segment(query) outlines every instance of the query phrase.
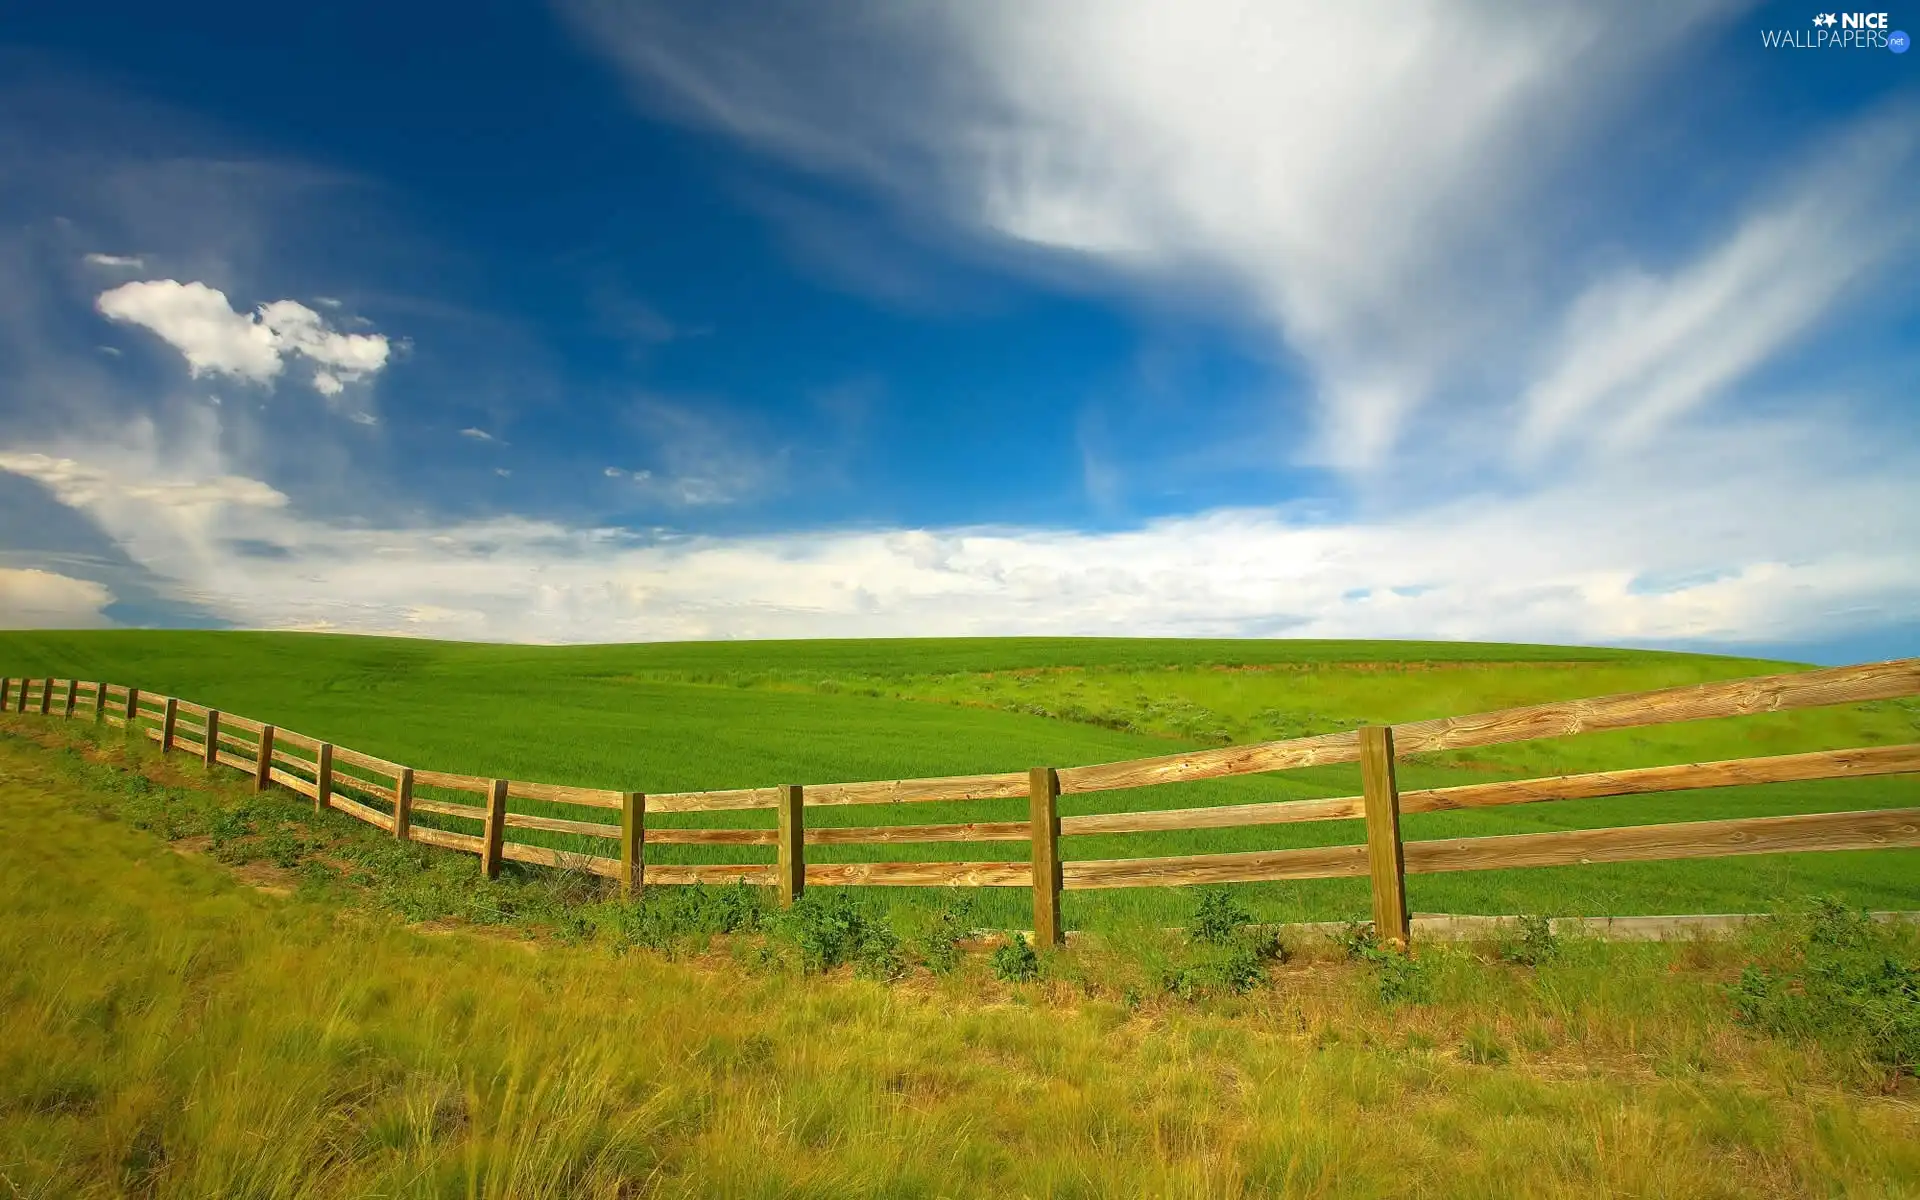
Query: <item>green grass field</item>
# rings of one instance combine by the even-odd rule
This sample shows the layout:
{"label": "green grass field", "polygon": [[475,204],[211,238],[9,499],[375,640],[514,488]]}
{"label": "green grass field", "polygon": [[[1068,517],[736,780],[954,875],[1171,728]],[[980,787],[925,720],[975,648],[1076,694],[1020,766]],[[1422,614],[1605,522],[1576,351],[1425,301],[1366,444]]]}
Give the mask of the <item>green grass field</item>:
{"label": "green grass field", "polygon": [[[1792,664],[1653,652],[1472,644],[1092,639],[994,639],[521,647],[259,632],[0,633],[0,664],[8,673],[106,679],[168,692],[424,768],[653,792],[794,782],[817,783],[1065,766],[1488,709],[1797,669]],[[1752,911],[1806,891],[1836,892],[1870,907],[1920,909],[1920,851],[1885,851],[1421,876],[1408,882],[1415,911],[1601,913]],[[1429,756],[1401,765],[1407,787],[1920,740],[1920,702],[1907,701],[1693,723]],[[1889,777],[1570,802],[1408,817],[1409,839],[1920,804],[1920,777]],[[1357,792],[1357,770],[1342,767],[1066,798],[1066,813],[1248,802]],[[1069,859],[1260,849],[1362,840],[1357,821],[1243,829],[1067,839]],[[1365,914],[1363,880],[1244,886],[1240,896],[1263,919],[1324,919]],[[1081,928],[1183,912],[1187,900],[1163,889],[1069,894],[1066,921]],[[841,824],[1021,818],[1023,801],[809,810],[810,821]],[[811,848],[813,861],[1023,857],[1023,843]],[[654,847],[653,861],[767,861],[771,852],[758,848]],[[1003,925],[1025,923],[1025,894],[989,888],[985,915]],[[663,823],[770,825],[765,812],[655,819]],[[608,849],[559,835],[529,836],[570,849]],[[893,903],[924,903],[913,889],[889,889]]]}
{"label": "green grass field", "polygon": [[[0,1006],[0,1184],[11,1197],[439,1198],[1332,1196],[1908,1196],[1920,1194],[1920,1122],[1910,1058],[1920,1036],[1911,998],[1898,1011],[1910,1057],[1888,1060],[1849,1009],[1802,1037],[1742,1024],[1730,988],[1748,962],[1788,962],[1806,935],[1762,930],[1746,939],[1648,946],[1567,941],[1529,966],[1505,961],[1499,946],[1424,946],[1405,972],[1345,961],[1331,944],[1298,939],[1241,992],[1176,996],[1164,971],[1192,949],[1151,929],[1042,956],[1033,982],[999,982],[979,954],[938,976],[916,966],[892,983],[796,971],[771,936],[633,943],[635,907],[550,873],[512,870],[488,884],[464,855],[406,845],[285,791],[255,797],[243,780],[108,732],[10,715],[0,719]],[[1914,933],[1895,929],[1841,962],[1866,980],[1920,969]]]}

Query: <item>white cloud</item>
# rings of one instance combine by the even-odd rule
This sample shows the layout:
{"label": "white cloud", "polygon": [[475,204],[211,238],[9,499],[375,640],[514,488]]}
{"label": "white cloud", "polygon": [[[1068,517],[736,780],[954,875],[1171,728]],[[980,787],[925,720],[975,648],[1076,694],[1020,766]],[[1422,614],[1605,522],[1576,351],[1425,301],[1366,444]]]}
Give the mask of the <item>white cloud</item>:
{"label": "white cloud", "polygon": [[138,269],[144,267],[144,260],[138,256],[123,256],[94,252],[84,255],[84,261],[89,265],[113,268]]}
{"label": "white cloud", "polygon": [[494,435],[485,430],[475,427],[468,427],[459,431],[461,435],[478,441],[493,442],[497,440]]}
{"label": "white cloud", "polygon": [[68,629],[105,627],[113,624],[101,611],[116,598],[101,584],[38,569],[19,569],[0,567],[0,628],[15,629],[52,628]]}
{"label": "white cloud", "polygon": [[[203,466],[204,477],[182,477],[155,444],[0,456],[0,468],[40,481],[98,525],[170,595],[245,626],[409,633],[503,641],[584,641],[722,637],[1059,633],[1447,638],[1610,643],[1680,639],[1753,642],[1821,638],[1920,618],[1920,498],[1903,471],[1914,448],[1889,445],[1863,455],[1810,422],[1682,432],[1631,458],[1598,458],[1529,496],[1473,494],[1433,508],[1326,523],[1304,522],[1272,509],[1221,510],[1106,534],[1019,528],[809,532],[767,537],[646,539],[624,532],[513,518],[423,528],[343,526],[301,516],[276,489]],[[1708,472],[1689,469],[1709,453],[1740,469]],[[245,551],[248,544],[282,548],[270,557]]]}
{"label": "white cloud", "polygon": [[608,478],[620,478],[624,473],[620,468],[610,466],[603,469],[603,475]]}
{"label": "white cloud", "polygon": [[102,293],[96,300],[97,311],[112,320],[139,325],[155,333],[185,356],[192,375],[220,374],[262,385],[272,385],[288,359],[298,356],[317,366],[312,385],[325,396],[337,396],[347,385],[372,377],[387,365],[392,347],[382,334],[346,334],[331,329],[320,315],[293,299],[262,304],[253,314],[235,311],[224,293],[204,283],[169,280],[134,281]]}

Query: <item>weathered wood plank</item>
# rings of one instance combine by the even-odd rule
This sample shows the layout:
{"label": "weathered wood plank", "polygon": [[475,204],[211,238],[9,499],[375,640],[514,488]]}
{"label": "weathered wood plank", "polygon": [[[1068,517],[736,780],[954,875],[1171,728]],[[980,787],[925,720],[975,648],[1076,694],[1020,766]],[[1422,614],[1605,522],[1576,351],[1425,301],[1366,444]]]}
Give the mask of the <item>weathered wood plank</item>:
{"label": "weathered wood plank", "polygon": [[194,718],[198,720],[204,718],[209,710],[205,706],[183,699],[176,699],[176,706],[177,712]]}
{"label": "weathered wood plank", "polygon": [[509,798],[614,810],[620,810],[622,792],[564,785],[509,781]]}
{"label": "weathered wood plank", "polygon": [[254,760],[249,756],[236,755],[223,750],[218,753],[216,759],[217,763],[244,771],[251,774],[254,767]]}
{"label": "weathered wood plank", "polygon": [[392,777],[397,775],[402,768],[401,764],[335,744],[333,754],[336,764],[344,764],[351,765]]}
{"label": "weathered wood plank", "polygon": [[1067,861],[1063,865],[1063,883],[1066,890],[1124,887],[1168,886],[1363,876],[1369,871],[1365,845],[1351,845],[1240,853],[1163,857],[1159,858]]}
{"label": "weathered wood plank", "polygon": [[1406,870],[1416,873],[1518,868],[1812,851],[1828,851],[1920,846],[1920,808],[1825,813],[1413,842],[1406,843]]}
{"label": "weathered wood plank", "polygon": [[418,843],[480,855],[484,853],[485,841],[479,837],[415,825],[410,830],[410,840]]}
{"label": "weathered wood plank", "polygon": [[562,870],[579,870],[610,878],[621,878],[623,872],[620,860],[576,853],[506,841],[500,854],[504,859],[525,862]]}
{"label": "weathered wood plank", "polygon": [[1045,948],[1064,945],[1061,899],[1063,880],[1059,851],[1060,821],[1058,806],[1061,785],[1058,773],[1051,768],[1040,767],[1029,770],[1029,834],[1031,845],[1029,880],[1032,891],[1034,943]]}
{"label": "weathered wood plank", "polygon": [[416,786],[429,786],[480,793],[483,797],[490,791],[492,781],[487,778],[421,769],[415,769],[414,776]]}
{"label": "weathered wood plank", "polygon": [[1029,887],[1032,881],[1032,864],[1017,862],[922,862],[918,863],[861,863],[809,864],[806,869],[806,883],[816,886],[942,886]]}
{"label": "weathered wood plank", "polygon": [[1920,693],[1920,658],[1891,661],[1528,706],[1468,716],[1450,717],[1395,726],[1399,755],[1475,747],[1598,731],[1896,698]]}
{"label": "weathered wood plank", "polygon": [[318,793],[313,782],[293,773],[274,768],[270,772],[271,781],[282,785],[302,795],[313,797]]}
{"label": "weathered wood plank", "polygon": [[1404,865],[1399,817],[1400,811],[1394,767],[1394,736],[1391,727],[1373,726],[1360,729],[1361,757],[1374,928],[1381,940],[1401,950],[1407,949],[1409,936]]}
{"label": "weathered wood plank", "polygon": [[839,827],[809,828],[806,832],[807,843],[824,845],[1010,841],[1027,841],[1032,829],[1028,821],[1010,821],[866,827]]}
{"label": "weathered wood plank", "polygon": [[1351,763],[1358,759],[1358,735],[1351,730],[1277,742],[1227,747],[1122,762],[1060,769],[1062,794],[1123,789],[1330,764]]}
{"label": "weathered wood plank", "polygon": [[293,747],[317,752],[318,747],[322,744],[319,739],[284,728],[279,728],[276,735],[279,740]]}
{"label": "weathered wood plank", "polygon": [[[1580,733],[1920,695],[1920,658],[1892,661],[1529,706],[1396,725],[1398,755],[1477,747]],[[1358,733],[1342,732],[1277,742],[1240,746],[1060,770],[1063,792],[1071,794],[1358,761]]]}
{"label": "weathered wood plank", "polygon": [[392,832],[392,821],[390,817],[367,805],[363,804],[337,792],[331,799],[331,807],[337,809],[388,832]]}
{"label": "weathered wood plank", "polygon": [[337,796],[347,789],[379,798],[390,803],[394,801],[395,793],[394,789],[361,777],[350,775],[336,771],[331,775],[332,795]]}
{"label": "weathered wood plank", "polygon": [[[1072,816],[1062,817],[1062,835],[1074,836],[1253,826],[1363,817],[1364,797],[1347,797],[1166,810]],[[1414,793],[1402,793],[1403,811],[1407,811],[1406,798]]]}
{"label": "weathered wood plank", "polygon": [[712,864],[649,864],[645,867],[647,885],[725,884],[740,881],[755,885],[772,886],[776,881],[776,868],[769,864],[718,865]]}
{"label": "weathered wood plank", "polygon": [[258,735],[263,727],[263,723],[249,718],[230,713],[223,713],[222,719],[223,727],[230,727],[251,734]]}
{"label": "weathered wood plank", "polygon": [[648,811],[666,813],[747,810],[777,808],[779,803],[779,789],[774,787],[714,791],[648,794]]}
{"label": "weathered wood plank", "polygon": [[648,843],[675,845],[778,845],[779,833],[778,829],[704,829],[666,828],[655,826],[648,829],[646,835]]}
{"label": "weathered wood plank", "polygon": [[621,832],[621,826],[536,816],[508,811],[505,818],[507,828],[522,828],[586,836],[617,839]]}
{"label": "weathered wood plank", "polygon": [[809,806],[913,803],[1021,797],[1026,794],[1028,779],[1023,772],[1004,773],[919,779],[808,785],[805,799]]}
{"label": "weathered wood plank", "polygon": [[1580,799],[1786,782],[1920,772],[1920,744],[1904,744],[1623,770],[1402,792],[1402,812],[1424,812],[1570,799]]}
{"label": "weathered wood plank", "polygon": [[414,812],[449,816],[480,821],[485,821],[487,809],[482,805],[467,805],[427,800],[416,797],[411,805]]}

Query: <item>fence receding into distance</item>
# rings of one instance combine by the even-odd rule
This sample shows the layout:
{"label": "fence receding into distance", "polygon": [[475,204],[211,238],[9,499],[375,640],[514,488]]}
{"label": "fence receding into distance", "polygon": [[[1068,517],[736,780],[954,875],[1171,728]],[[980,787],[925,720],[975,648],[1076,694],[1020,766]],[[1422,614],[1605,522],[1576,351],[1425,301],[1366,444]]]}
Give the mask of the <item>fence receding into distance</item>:
{"label": "fence receding into distance", "polygon": [[[407,840],[474,854],[490,878],[505,860],[590,872],[622,881],[626,888],[744,881],[775,888],[788,905],[809,885],[976,886],[1032,888],[1035,941],[1053,946],[1062,942],[1061,893],[1071,890],[1370,876],[1375,927],[1382,940],[1405,947],[1409,931],[1405,874],[1793,852],[1920,846],[1920,808],[1836,812],[1404,842],[1399,817],[1409,813],[1730,786],[1920,772],[1920,744],[1880,746],[1404,791],[1396,786],[1396,757],[1611,730],[1920,695],[1920,659],[1906,659],[1569,701],[1097,765],[954,777],[654,794],[480,777],[410,767],[258,721],[127,685],[59,679],[0,679],[0,709],[104,722],[252,776],[257,790],[280,785]],[[1059,796],[1358,762],[1363,782],[1358,796],[1210,807],[1060,816]],[[1364,844],[1170,857],[1062,861],[1061,837],[1217,828],[1359,818],[1366,822]],[[1029,799],[1028,820],[807,828],[807,807],[1021,798]],[[807,845],[1029,841],[1031,861],[806,863]],[[775,864],[647,864],[648,844],[774,846]],[[774,829],[647,828],[648,815],[772,808],[779,822]],[[570,834],[612,843],[613,854],[577,854],[512,839],[515,829]],[[575,820],[515,810],[515,800],[590,810]],[[478,834],[415,824],[418,813],[467,821]]]}

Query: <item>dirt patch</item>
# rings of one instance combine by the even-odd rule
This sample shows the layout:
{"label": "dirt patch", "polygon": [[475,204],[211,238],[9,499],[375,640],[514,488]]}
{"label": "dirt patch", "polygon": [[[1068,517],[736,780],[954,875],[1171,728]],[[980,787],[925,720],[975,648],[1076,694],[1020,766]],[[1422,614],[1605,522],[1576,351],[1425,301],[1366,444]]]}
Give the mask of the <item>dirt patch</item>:
{"label": "dirt patch", "polygon": [[240,882],[262,892],[284,898],[292,896],[296,890],[298,882],[295,872],[266,863],[256,862],[241,864],[221,862],[212,855],[213,839],[204,835],[169,842],[167,847],[175,853],[186,857],[213,861]]}

